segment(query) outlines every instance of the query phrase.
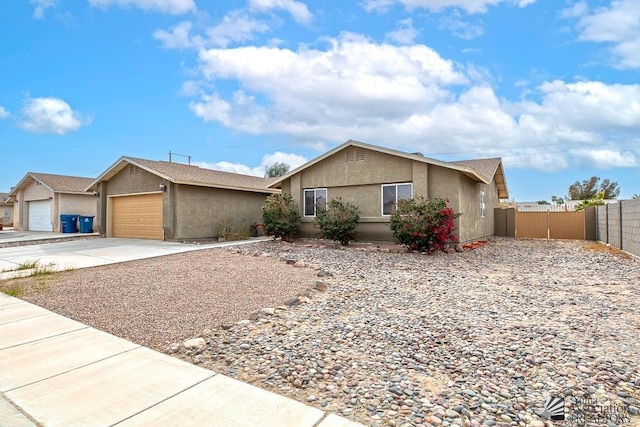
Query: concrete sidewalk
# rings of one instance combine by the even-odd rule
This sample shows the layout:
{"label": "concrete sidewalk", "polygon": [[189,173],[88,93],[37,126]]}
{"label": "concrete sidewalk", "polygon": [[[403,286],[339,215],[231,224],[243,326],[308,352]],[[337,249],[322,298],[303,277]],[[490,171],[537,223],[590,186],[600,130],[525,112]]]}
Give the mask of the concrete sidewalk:
{"label": "concrete sidewalk", "polygon": [[152,425],[175,426],[232,426],[353,427],[361,425],[338,416],[199,367],[92,328],[0,292],[0,426],[148,426]]}

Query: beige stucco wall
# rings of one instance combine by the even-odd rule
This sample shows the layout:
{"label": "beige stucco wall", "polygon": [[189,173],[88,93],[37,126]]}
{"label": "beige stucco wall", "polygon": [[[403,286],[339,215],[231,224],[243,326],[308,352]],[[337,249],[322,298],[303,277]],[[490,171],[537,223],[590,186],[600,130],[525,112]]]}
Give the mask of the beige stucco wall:
{"label": "beige stucco wall", "polygon": [[[361,219],[357,229],[357,239],[362,240],[391,240],[392,236],[389,227],[389,217],[382,216],[381,207],[381,184],[412,182],[413,186],[413,197],[422,196],[426,198],[442,197],[449,200],[449,206],[456,212],[464,212],[456,222],[456,231],[462,242],[493,235],[493,207],[499,206],[496,186],[494,182],[489,185],[478,183],[458,171],[425,163],[364,149],[364,159],[360,162],[346,162],[345,149],[283,181],[282,192],[292,194],[301,213],[303,212],[303,190],[314,188],[326,188],[328,200],[340,197],[345,201],[355,204],[359,208]],[[303,218],[301,236],[318,237],[318,231],[313,225],[313,218]],[[485,190],[486,218],[479,220],[480,212],[479,194],[480,190]]]}
{"label": "beige stucco wall", "polygon": [[[26,185],[16,193],[17,202],[14,203],[14,228],[21,230],[28,230],[28,201],[44,200],[52,198],[54,196],[53,192],[43,185],[37,185],[35,180]],[[52,203],[51,217],[55,232],[55,213],[53,207],[54,203]]]}
{"label": "beige stucco wall", "polygon": [[[106,237],[107,233],[107,225],[108,215],[107,211],[108,205],[107,201],[109,196],[157,192],[160,191],[160,184],[164,179],[154,174],[148,172],[140,168],[130,169],[130,165],[128,165],[107,182],[104,181],[99,183],[96,190],[99,194],[96,210],[96,217],[94,220],[94,231],[98,231],[102,237]],[[173,221],[172,212],[170,203],[171,199],[171,186],[165,182],[168,189],[163,198],[163,221],[165,224],[165,229],[173,233],[172,225]]]}
{"label": "beige stucco wall", "polygon": [[61,232],[60,215],[64,214],[88,216],[96,216],[97,210],[97,199],[92,193],[85,194],[56,193],[54,207],[55,217],[51,218],[54,222],[54,231]]}
{"label": "beige stucco wall", "polygon": [[[168,188],[163,194],[163,226],[166,239],[191,239],[217,237],[219,222],[227,220],[249,228],[252,223],[261,221],[262,205],[267,194],[176,184],[164,181]],[[96,191],[100,193],[97,213],[94,229],[99,229],[101,235],[106,237],[107,223],[107,196],[158,192],[163,178],[140,169],[132,175],[128,165],[108,181],[99,183]]]}
{"label": "beige stucco wall", "polygon": [[[496,182],[494,180],[490,184],[478,183],[462,175],[460,189],[460,211],[464,213],[459,219],[459,237],[462,242],[474,240],[494,235],[494,208],[499,207],[499,202]],[[481,217],[481,201],[480,194],[483,190],[485,194],[485,216]]]}
{"label": "beige stucco wall", "polygon": [[0,223],[6,226],[13,226],[14,221],[13,218],[13,210],[14,212],[13,204],[0,204]]}
{"label": "beige stucco wall", "polygon": [[251,224],[261,221],[262,207],[267,194],[251,192],[181,185],[177,185],[176,197],[175,234],[173,239],[185,239],[214,237],[218,236],[218,227],[220,223],[228,223],[235,227],[243,227],[248,231]]}

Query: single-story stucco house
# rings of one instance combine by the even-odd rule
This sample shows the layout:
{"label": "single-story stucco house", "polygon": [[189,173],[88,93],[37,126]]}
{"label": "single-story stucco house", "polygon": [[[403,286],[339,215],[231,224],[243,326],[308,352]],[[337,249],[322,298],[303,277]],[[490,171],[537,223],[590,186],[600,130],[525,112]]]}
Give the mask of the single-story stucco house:
{"label": "single-story stucco house", "polygon": [[10,227],[13,225],[13,202],[9,202],[9,193],[0,193],[0,224]]}
{"label": "single-story stucco house", "polygon": [[93,178],[30,172],[12,189],[8,199],[14,203],[14,228],[21,230],[37,231],[62,232],[60,216],[66,214],[73,215],[96,216],[96,198],[85,190],[88,185],[93,182]]}
{"label": "single-story stucco house", "polygon": [[207,169],[185,164],[150,160],[123,156],[84,189],[98,196],[98,210],[95,225],[102,237],[122,237],[167,240],[218,238],[222,224],[248,228],[261,220],[262,205],[267,196],[281,191],[267,187],[273,180],[257,177]]}
{"label": "single-story stucco house", "polygon": [[398,200],[421,196],[428,198],[442,197],[449,200],[449,206],[456,212],[462,213],[457,222],[456,233],[461,242],[469,241],[494,235],[494,208],[499,206],[500,199],[508,199],[508,194],[501,158],[481,159],[450,162],[432,159],[417,153],[408,153],[350,140],[275,180],[270,186],[292,196],[303,215],[301,232],[303,236],[318,236],[318,230],[313,225],[317,206],[338,197],[357,206],[360,211],[360,222],[356,231],[359,240],[391,240],[389,222]]}

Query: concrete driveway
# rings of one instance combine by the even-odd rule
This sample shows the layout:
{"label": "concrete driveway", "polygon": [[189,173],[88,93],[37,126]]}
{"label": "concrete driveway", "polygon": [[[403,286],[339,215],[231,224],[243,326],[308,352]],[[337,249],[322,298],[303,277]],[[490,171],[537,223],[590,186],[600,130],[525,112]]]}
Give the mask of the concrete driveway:
{"label": "concrete driveway", "polygon": [[[36,268],[45,268],[54,271],[83,268],[192,251],[210,248],[252,243],[259,239],[198,245],[174,242],[134,239],[112,238],[97,238],[42,244],[31,244],[27,246],[0,248],[0,280],[16,277],[28,276],[33,273],[35,269],[23,269],[26,265],[37,262]],[[69,237],[69,234],[61,236]]]}

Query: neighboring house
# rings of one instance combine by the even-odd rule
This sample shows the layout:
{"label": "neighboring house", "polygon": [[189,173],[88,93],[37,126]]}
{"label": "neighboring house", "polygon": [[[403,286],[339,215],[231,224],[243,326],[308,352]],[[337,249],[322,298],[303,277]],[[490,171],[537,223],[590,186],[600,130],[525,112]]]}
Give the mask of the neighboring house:
{"label": "neighboring house", "polygon": [[361,219],[357,229],[357,238],[361,240],[390,240],[392,236],[389,227],[390,218],[399,200],[420,196],[428,198],[442,197],[448,199],[453,211],[463,213],[457,221],[457,235],[462,242],[494,235],[494,208],[499,206],[500,199],[508,199],[508,193],[501,160],[497,158],[447,162],[425,157],[418,153],[407,153],[351,140],[275,180],[270,186],[292,195],[303,216],[302,235],[317,236],[319,231],[313,227],[317,207],[325,205],[328,200],[340,197],[345,201],[358,205]]}
{"label": "neighboring house", "polygon": [[94,180],[90,178],[30,172],[11,190],[9,200],[14,202],[14,228],[23,230],[38,231],[50,231],[61,232],[60,215],[63,214],[91,216],[96,216],[96,198],[91,194],[85,192],[86,187]]}
{"label": "neighboring house", "polygon": [[13,225],[13,202],[9,202],[9,193],[0,193],[0,224],[9,227]]}
{"label": "neighboring house", "polygon": [[148,160],[130,157],[122,157],[85,188],[98,196],[98,212],[95,226],[99,229],[101,236],[175,240],[182,239],[201,239],[221,236],[220,226],[226,224],[249,229],[251,224],[260,221],[263,202],[268,195],[280,192],[266,187],[272,180],[262,178],[206,169],[185,164]]}

